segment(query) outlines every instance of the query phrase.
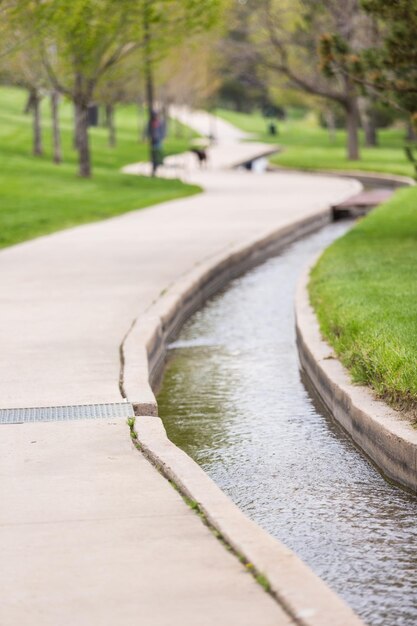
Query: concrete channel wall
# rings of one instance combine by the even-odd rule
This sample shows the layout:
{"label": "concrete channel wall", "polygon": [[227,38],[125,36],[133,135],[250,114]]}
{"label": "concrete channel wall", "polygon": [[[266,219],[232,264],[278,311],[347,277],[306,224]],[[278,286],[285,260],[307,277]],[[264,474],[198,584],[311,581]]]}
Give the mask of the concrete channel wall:
{"label": "concrete channel wall", "polygon": [[399,413],[387,406],[384,402],[377,400],[369,388],[353,384],[347,371],[337,359],[328,343],[322,339],[317,319],[309,301],[307,286],[312,263],[299,282],[295,304],[297,341],[301,365],[319,396],[331,414],[386,477],[417,494],[417,430]]}
{"label": "concrete channel wall", "polygon": [[[369,388],[352,384],[349,374],[335,356],[331,347],[322,338],[317,319],[309,301],[308,290],[309,273],[314,264],[314,260],[300,279],[295,302],[297,340],[300,362],[313,387],[331,414],[350,436],[353,440],[386,477],[417,494],[417,432],[405,418],[381,401],[377,400]],[[361,173],[358,177],[362,183],[384,184],[394,189],[415,185],[415,181],[410,178],[399,176],[368,174]]]}
{"label": "concrete channel wall", "polygon": [[173,285],[139,318],[126,337],[122,347],[123,373],[121,380],[121,388],[126,398],[134,404],[136,415],[135,429],[141,450],[161,472],[166,477],[173,482],[184,496],[196,502],[207,523],[215,530],[217,534],[255,574],[261,574],[267,582],[268,590],[284,608],[294,623],[303,626],[364,626],[362,622],[346,604],[290,550],[255,524],[229,499],[194,461],[168,439],[162,422],[157,416],[157,405],[154,394],[162,374],[168,342],[176,336],[184,322],[211,296],[223,288],[228,282],[277,253],[286,245],[320,228],[331,220],[330,210],[326,208],[311,217],[256,240],[249,240],[233,249],[208,260],[194,269]]}

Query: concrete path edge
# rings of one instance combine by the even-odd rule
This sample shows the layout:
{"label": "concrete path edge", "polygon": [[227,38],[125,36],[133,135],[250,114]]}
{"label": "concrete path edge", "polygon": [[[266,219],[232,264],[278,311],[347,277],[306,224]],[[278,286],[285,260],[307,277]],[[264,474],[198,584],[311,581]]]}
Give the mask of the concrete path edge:
{"label": "concrete path edge", "polygon": [[322,338],[318,321],[309,300],[308,287],[310,271],[317,259],[313,259],[303,274],[298,284],[295,305],[297,342],[300,360],[303,369],[318,395],[331,414],[359,447],[386,477],[417,494],[417,432],[401,414],[376,398],[369,388],[353,384],[347,371],[336,357],[330,345]]}
{"label": "concrete path edge", "polygon": [[141,450],[166,478],[172,481],[182,494],[198,504],[208,523],[235,552],[268,580],[270,592],[296,623],[301,626],[364,626],[362,620],[317,576],[291,551],[248,518],[189,456],[172,443],[168,438],[160,418],[153,416],[140,416],[136,418],[134,427]]}
{"label": "concrete path edge", "polygon": [[415,186],[416,182],[413,178],[402,175],[397,175],[361,170],[329,170],[323,169],[314,170],[299,168],[288,168],[273,164],[269,164],[269,169],[272,171],[280,171],[284,172],[289,171],[296,173],[304,173],[330,176],[331,177],[339,177],[348,178],[359,181],[363,184],[381,184],[385,183],[389,184],[392,188],[397,189],[410,186]]}

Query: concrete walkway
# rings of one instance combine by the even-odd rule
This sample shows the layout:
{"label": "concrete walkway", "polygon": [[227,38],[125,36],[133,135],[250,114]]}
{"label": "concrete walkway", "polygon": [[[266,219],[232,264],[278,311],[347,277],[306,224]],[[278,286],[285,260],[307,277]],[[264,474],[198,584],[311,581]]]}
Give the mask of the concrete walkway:
{"label": "concrete walkway", "polygon": [[[131,444],[126,420],[99,420],[0,426],[0,590],[0,626],[51,625],[87,625],[202,626],[207,624],[277,626],[291,623],[279,605],[259,587],[241,564],[217,540],[166,481]],[[199,172],[190,164],[186,177],[203,185],[207,193],[91,225],[79,227],[9,248],[0,253],[0,408],[121,402],[119,347],[134,319],[151,305],[174,281],[200,263],[243,240],[284,227],[340,201],[356,191],[354,183],[339,179],[286,173],[259,176],[225,170],[229,165],[269,150],[268,146],[238,143],[241,134],[224,123],[218,124],[219,145],[212,151],[210,169]],[[202,114],[189,119],[198,129],[208,121]]]}

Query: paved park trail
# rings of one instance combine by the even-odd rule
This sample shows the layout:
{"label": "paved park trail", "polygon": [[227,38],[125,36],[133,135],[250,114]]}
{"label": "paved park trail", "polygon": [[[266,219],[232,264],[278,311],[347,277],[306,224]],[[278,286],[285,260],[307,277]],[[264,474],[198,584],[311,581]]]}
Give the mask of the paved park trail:
{"label": "paved park trail", "polygon": [[[277,602],[260,587],[231,553],[219,542],[171,486],[132,444],[125,418],[0,424],[0,626],[127,626],[139,624],[145,626],[282,626],[293,623]],[[351,181],[289,173],[257,175],[228,169],[232,165],[268,151],[270,147],[252,143],[240,143],[242,133],[222,122],[217,123],[218,144],[211,152],[208,171],[199,171],[192,161],[183,162],[185,179],[202,184],[206,193],[44,237],[0,251],[0,405],[1,409],[121,403],[119,347],[134,319],[149,307],[173,282],[204,261],[251,237],[260,236],[313,214],[353,193]],[[187,121],[205,133],[209,132],[209,119],[203,114],[194,114]],[[182,164],[169,160],[165,175]]]}

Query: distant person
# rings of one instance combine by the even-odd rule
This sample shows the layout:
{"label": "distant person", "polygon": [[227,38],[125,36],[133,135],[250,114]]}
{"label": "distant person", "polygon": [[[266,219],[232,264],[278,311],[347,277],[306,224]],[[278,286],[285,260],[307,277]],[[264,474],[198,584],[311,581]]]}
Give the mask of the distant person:
{"label": "distant person", "polygon": [[268,134],[271,136],[277,136],[278,134],[278,129],[277,124],[273,121],[271,121],[268,126]]}
{"label": "distant person", "polygon": [[152,111],[148,127],[148,136],[150,140],[151,146],[152,176],[155,176],[157,172],[158,167],[163,164],[163,144],[166,134],[166,122],[156,111]]}

